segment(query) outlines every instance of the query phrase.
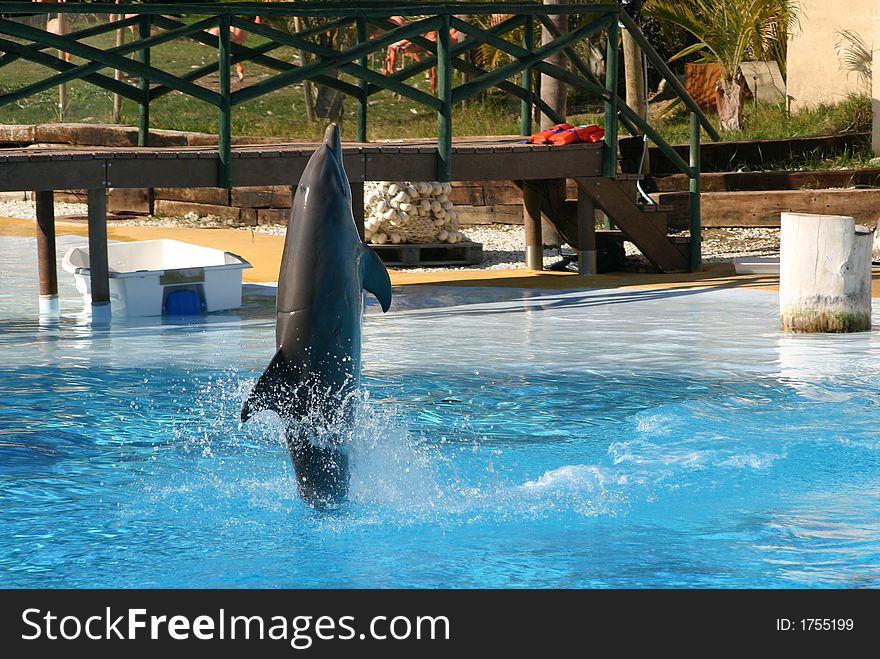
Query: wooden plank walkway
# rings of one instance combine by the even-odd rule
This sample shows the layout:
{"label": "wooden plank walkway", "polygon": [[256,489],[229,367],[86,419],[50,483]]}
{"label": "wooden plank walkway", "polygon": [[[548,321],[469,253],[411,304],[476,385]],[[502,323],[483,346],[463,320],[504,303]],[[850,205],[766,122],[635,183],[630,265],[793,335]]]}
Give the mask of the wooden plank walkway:
{"label": "wooden plank walkway", "polygon": [[[219,158],[216,150],[209,147],[178,147],[156,148],[130,147],[32,147],[0,149],[0,191],[167,187],[216,187]],[[517,180],[600,176],[602,168],[602,143],[568,145],[561,147],[523,144],[520,137],[490,137],[457,139],[453,145],[452,180]],[[407,140],[391,143],[344,143],[343,154],[347,173],[353,184],[371,180],[436,180],[438,153],[436,143],[426,140]],[[291,185],[298,180],[317,143],[285,143],[235,146],[232,153],[232,186]]]}

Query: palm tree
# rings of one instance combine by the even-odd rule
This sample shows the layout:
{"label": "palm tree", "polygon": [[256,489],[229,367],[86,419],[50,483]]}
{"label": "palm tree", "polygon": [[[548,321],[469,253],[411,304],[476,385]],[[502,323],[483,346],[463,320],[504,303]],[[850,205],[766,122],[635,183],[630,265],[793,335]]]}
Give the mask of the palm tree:
{"label": "palm tree", "polygon": [[724,72],[716,87],[716,101],[722,130],[740,130],[745,89],[745,81],[740,69],[742,62],[749,60],[775,59],[785,76],[785,52],[788,34],[797,24],[796,9],[792,0],[647,0],[642,12],[664,22],[675,24],[693,35],[699,41],[673,55],[672,61],[698,52],[701,56],[699,61],[720,63]]}

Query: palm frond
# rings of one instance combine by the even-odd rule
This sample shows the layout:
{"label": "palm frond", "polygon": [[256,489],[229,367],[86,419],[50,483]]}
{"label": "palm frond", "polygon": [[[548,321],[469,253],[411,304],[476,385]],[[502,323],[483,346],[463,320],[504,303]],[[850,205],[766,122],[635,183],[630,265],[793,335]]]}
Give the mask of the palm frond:
{"label": "palm frond", "polygon": [[857,32],[850,30],[842,30],[837,32],[838,39],[835,45],[835,51],[841,63],[841,68],[850,72],[856,73],[861,83],[866,86],[870,85],[872,77],[872,64],[873,58],[871,49]]}
{"label": "palm frond", "polygon": [[[660,21],[676,25],[693,35],[701,45],[690,50],[688,54],[701,51],[721,64],[729,77],[734,78],[738,73],[740,64],[749,59],[776,59],[784,73],[785,49],[788,35],[798,22],[792,0],[647,0],[642,11]],[[685,49],[676,54],[675,58],[683,57]]]}

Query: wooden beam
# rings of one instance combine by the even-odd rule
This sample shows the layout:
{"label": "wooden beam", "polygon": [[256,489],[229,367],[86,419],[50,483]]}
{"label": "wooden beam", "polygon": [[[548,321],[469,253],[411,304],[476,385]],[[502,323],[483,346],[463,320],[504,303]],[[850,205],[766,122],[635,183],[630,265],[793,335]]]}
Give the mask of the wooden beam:
{"label": "wooden beam", "polygon": [[[794,212],[852,216],[857,222],[873,226],[876,222],[880,205],[880,189],[844,189],[840,190],[798,190],[751,192],[726,192],[702,193],[700,198],[702,222],[702,227],[779,227],[781,212]],[[675,206],[682,211],[687,207],[688,192],[656,194],[658,202]],[[674,218],[672,223],[681,226],[681,218]]]}
{"label": "wooden beam", "polygon": [[597,257],[595,220],[596,210],[594,202],[580,187],[578,191],[576,214],[577,218],[578,246],[577,252],[578,258],[578,275],[592,275],[597,274]]}
{"label": "wooden beam", "polygon": [[[880,187],[880,168],[864,169],[825,170],[809,171],[766,171],[701,173],[701,192],[769,191],[844,188],[859,186],[866,187]],[[682,174],[654,176],[653,180],[659,192],[688,191],[689,178]]]}
{"label": "wooden beam", "polygon": [[106,190],[102,188],[88,189],[88,223],[89,263],[91,286],[91,294],[93,313],[96,308],[105,307],[109,309],[110,300],[106,213]]}
{"label": "wooden beam", "polygon": [[525,228],[525,255],[526,267],[531,270],[543,271],[543,244],[541,210],[541,195],[539,187],[535,181],[523,180],[522,184],[523,198],[523,217]]}
{"label": "wooden beam", "polygon": [[[119,148],[59,149],[7,149],[0,153],[0,191],[53,189],[202,187],[217,187],[217,151],[186,148],[123,149]],[[600,175],[602,144],[573,144],[562,148],[539,145],[527,145],[502,138],[491,140],[455,141],[452,149],[455,180],[510,180],[589,177]],[[436,174],[437,148],[433,142],[414,141],[403,145],[347,145],[343,147],[345,169],[351,181],[378,180],[432,180]],[[233,171],[232,186],[288,185],[297,180],[316,145],[238,146],[232,153]]]}
{"label": "wooden beam", "polygon": [[54,191],[36,191],[35,195],[36,201],[36,237],[37,241],[40,307],[40,313],[55,313],[59,310],[58,301],[58,287],[56,257],[54,204]]}

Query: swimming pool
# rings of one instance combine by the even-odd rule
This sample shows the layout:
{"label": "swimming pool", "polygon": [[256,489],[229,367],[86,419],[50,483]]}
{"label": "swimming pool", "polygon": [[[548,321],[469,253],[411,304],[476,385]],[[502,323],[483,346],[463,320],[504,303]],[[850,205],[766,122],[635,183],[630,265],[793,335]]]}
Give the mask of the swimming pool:
{"label": "swimming pool", "polygon": [[400,288],[387,316],[370,305],[364,325],[364,400],[355,437],[352,501],[336,513],[318,513],[298,501],[291,463],[272,418],[239,425],[240,402],[271,356],[274,332],[273,297],[247,292],[241,311],[170,323],[146,320],[92,327],[69,278],[61,272],[62,316],[57,322],[37,322],[34,240],[0,237],[5,262],[0,276],[0,586],[18,587],[880,587],[880,341],[876,332],[839,336],[787,336],[778,331],[774,291],[625,290],[554,293],[480,288]]}

